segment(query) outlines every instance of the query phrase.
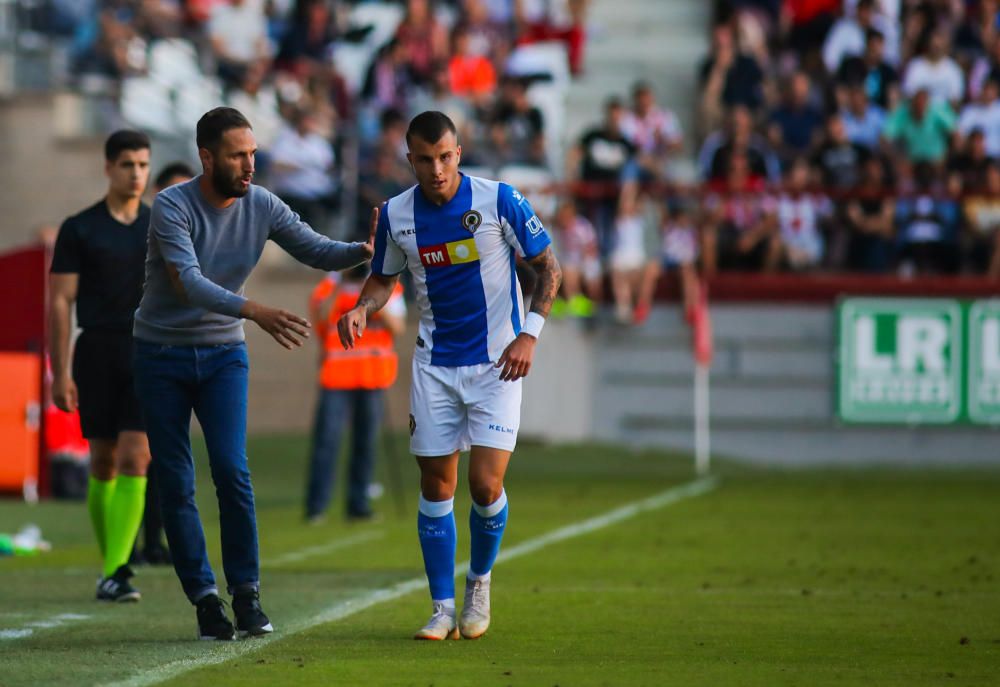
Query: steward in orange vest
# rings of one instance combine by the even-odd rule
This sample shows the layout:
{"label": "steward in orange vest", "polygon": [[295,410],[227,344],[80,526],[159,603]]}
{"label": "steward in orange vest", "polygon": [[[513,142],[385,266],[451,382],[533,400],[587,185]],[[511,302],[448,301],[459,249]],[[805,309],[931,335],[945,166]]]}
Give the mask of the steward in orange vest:
{"label": "steward in orange vest", "polygon": [[344,423],[351,418],[351,454],[348,471],[347,518],[366,519],[373,516],[368,493],[374,469],[375,448],[382,417],[383,390],[396,381],[398,361],[393,338],[403,333],[406,311],[401,288],[398,284],[385,308],[370,320],[367,328],[352,350],[345,350],[338,337],[336,323],[341,316],[355,306],[366,277],[368,266],[363,265],[338,275],[328,275],[314,290],[310,299],[310,313],[320,344],[319,377],[319,400],[316,411],[306,499],[306,520],[313,522],[321,520],[332,498],[335,469]]}
{"label": "steward in orange vest", "polygon": [[[397,377],[398,359],[394,345],[394,333],[380,313],[375,313],[369,323],[364,335],[351,350],[345,350],[338,337],[336,324],[340,317],[356,305],[363,283],[344,280],[339,283],[331,276],[327,276],[312,292],[310,307],[314,315],[313,322],[322,343],[322,356],[319,375],[320,386],[327,389],[384,389],[390,387]],[[386,307],[393,310],[393,301],[397,301],[396,307],[403,306],[402,315],[395,315],[401,319],[405,316],[405,305],[402,300],[403,288],[398,282]],[[321,316],[323,301],[333,300],[326,317]]]}

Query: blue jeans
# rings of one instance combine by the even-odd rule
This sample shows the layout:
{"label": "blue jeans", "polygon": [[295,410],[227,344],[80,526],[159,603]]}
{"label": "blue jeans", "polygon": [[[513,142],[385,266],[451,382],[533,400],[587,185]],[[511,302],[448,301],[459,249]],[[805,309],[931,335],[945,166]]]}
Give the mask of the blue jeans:
{"label": "blue jeans", "polygon": [[336,462],[340,449],[343,426],[349,413],[352,419],[351,455],[348,472],[348,493],[347,514],[362,516],[370,513],[368,489],[373,474],[375,446],[382,414],[382,390],[353,389],[349,390],[321,389],[316,412],[307,492],[306,513],[309,517],[324,513],[331,500]]}
{"label": "blue jeans", "polygon": [[192,410],[198,416],[207,446],[211,472],[219,504],[223,567],[230,592],[257,588],[259,581],[259,559],[254,498],[245,450],[248,379],[248,359],[245,343],[198,346],[162,345],[136,340],[134,346],[134,373],[136,392],[142,402],[153,463],[156,467],[164,528],[177,574],[191,603],[210,593],[217,593],[216,581],[208,560],[204,533],[195,500],[195,473],[190,441],[190,423]]}

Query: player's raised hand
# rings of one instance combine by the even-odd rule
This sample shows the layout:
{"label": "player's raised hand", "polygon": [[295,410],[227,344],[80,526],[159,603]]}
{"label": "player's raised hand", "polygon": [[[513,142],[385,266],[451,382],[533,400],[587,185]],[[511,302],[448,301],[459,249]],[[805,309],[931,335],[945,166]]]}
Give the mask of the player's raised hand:
{"label": "player's raised hand", "polygon": [[527,375],[532,363],[534,350],[537,339],[529,334],[523,333],[517,336],[514,341],[509,344],[494,367],[501,368],[500,377],[501,381],[514,381]]}
{"label": "player's raised hand", "polygon": [[306,320],[293,313],[280,309],[264,306],[248,300],[241,313],[245,317],[253,321],[274,338],[281,345],[289,350],[302,346],[302,340],[297,337],[308,338],[309,334],[310,323]]}
{"label": "player's raised hand", "polygon": [[337,324],[339,338],[342,344],[345,349],[351,349],[354,347],[356,340],[362,337],[367,325],[367,311],[365,307],[361,306],[357,306],[341,316]]}
{"label": "player's raised hand", "polygon": [[376,205],[372,210],[370,218],[370,231],[368,239],[366,243],[362,244],[367,255],[366,259],[371,259],[374,255],[374,247],[375,239],[380,213],[380,208]]}

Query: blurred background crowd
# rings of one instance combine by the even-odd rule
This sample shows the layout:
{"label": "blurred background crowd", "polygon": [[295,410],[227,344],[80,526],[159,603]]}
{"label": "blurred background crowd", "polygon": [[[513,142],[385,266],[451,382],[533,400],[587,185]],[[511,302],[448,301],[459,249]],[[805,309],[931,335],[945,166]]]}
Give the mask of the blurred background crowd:
{"label": "blurred background crowd", "polygon": [[662,275],[677,271],[690,306],[699,274],[723,272],[855,272],[909,276],[932,274],[1000,274],[1000,8],[995,0],[722,0],[714,4],[710,52],[699,61],[696,130],[682,132],[679,116],[659,104],[653,86],[624,77],[583,135],[567,141],[563,131],[566,83],[582,72],[588,31],[587,0],[424,0],[371,2],[340,0],[50,0],[37,2],[29,20],[34,31],[66,45],[65,76],[81,91],[114,93],[116,118],[166,139],[186,142],[177,155],[192,158],[190,129],[200,113],[222,100],[246,113],[259,141],[258,181],[269,186],[319,230],[345,239],[364,229],[368,208],[412,184],[403,138],[409,117],[428,108],[447,112],[459,127],[466,172],[507,180],[525,191],[554,235],[566,273],[565,293],[556,313],[589,317],[606,286],[611,288],[620,322],[643,322]]}

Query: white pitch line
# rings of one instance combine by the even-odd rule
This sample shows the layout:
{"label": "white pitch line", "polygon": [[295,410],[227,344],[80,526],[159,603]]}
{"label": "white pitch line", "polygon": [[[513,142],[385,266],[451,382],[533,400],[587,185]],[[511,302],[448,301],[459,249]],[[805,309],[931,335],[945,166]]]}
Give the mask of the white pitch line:
{"label": "white pitch line", "polygon": [[59,627],[69,622],[85,620],[91,617],[89,615],[74,613],[63,613],[57,615],[29,622],[23,628],[7,629],[0,629],[0,640],[14,640],[26,638],[32,636],[36,629],[49,629]]}
{"label": "white pitch line", "polygon": [[[193,670],[222,663],[265,647],[272,643],[321,625],[343,619],[381,603],[397,599],[410,593],[426,588],[426,578],[421,576],[384,588],[366,592],[337,603],[311,617],[289,623],[281,632],[250,640],[212,644],[212,653],[194,658],[173,661],[138,674],[120,682],[108,683],[104,687],[144,687],[166,681]],[[498,556],[497,563],[521,557],[553,544],[583,535],[614,525],[643,513],[667,507],[681,501],[708,493],[718,486],[718,480],[712,476],[674,487],[653,496],[627,504],[603,514],[560,528],[510,547]],[[468,561],[456,566],[456,577],[464,575],[468,568]]]}
{"label": "white pitch line", "polygon": [[277,566],[299,562],[312,557],[329,553],[358,544],[379,539],[385,536],[384,531],[370,531],[360,533],[340,539],[336,539],[324,544],[312,546],[298,550],[285,553],[262,561],[261,567]]}

